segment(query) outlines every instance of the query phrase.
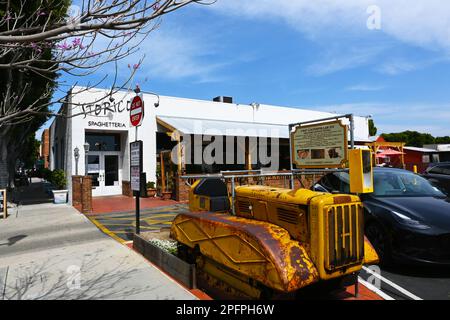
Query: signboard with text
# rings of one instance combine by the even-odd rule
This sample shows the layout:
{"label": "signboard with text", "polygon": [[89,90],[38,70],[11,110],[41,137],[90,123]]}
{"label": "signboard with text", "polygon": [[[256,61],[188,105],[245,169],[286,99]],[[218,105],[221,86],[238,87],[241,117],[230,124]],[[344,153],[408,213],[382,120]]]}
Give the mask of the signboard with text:
{"label": "signboard with text", "polygon": [[294,164],[299,168],[338,168],[345,167],[348,159],[348,143],[347,136],[348,128],[339,121],[338,121],[301,126],[297,126],[291,134],[292,159]]}
{"label": "signboard with text", "polygon": [[2,190],[4,189],[0,190],[0,216],[4,216],[3,217],[5,220],[7,217],[7,205],[6,190]]}
{"label": "signboard with text", "polygon": [[142,167],[143,145],[142,141],[130,142],[130,177],[131,187],[132,191],[140,192],[140,188],[141,184],[140,182],[142,170]]}

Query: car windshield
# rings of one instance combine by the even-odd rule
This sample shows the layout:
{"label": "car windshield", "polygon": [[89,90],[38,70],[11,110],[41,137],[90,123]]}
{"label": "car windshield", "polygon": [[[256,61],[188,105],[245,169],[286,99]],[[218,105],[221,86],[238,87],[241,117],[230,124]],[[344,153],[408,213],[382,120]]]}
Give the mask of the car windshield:
{"label": "car windshield", "polygon": [[397,171],[374,172],[374,196],[389,197],[389,196],[396,197],[421,196],[446,197],[439,189],[435,187],[427,180],[413,173]]}

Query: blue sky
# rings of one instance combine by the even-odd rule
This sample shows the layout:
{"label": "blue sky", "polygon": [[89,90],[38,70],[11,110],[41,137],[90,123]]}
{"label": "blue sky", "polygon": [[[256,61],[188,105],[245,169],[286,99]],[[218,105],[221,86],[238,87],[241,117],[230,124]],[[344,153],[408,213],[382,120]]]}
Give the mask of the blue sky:
{"label": "blue sky", "polygon": [[[413,130],[430,133],[437,136],[450,135],[450,3],[434,0],[396,1],[378,0],[313,0],[219,0],[214,6],[192,5],[164,17],[162,26],[149,37],[134,56],[122,61],[120,68],[127,75],[127,64],[136,62],[145,54],[145,59],[135,79],[143,89],[165,95],[209,100],[218,95],[232,95],[237,103],[254,102],[345,113],[352,112],[358,115],[372,115],[380,133]],[[370,5],[377,5],[380,10],[381,28],[374,30],[367,29],[367,21],[372,15],[366,11]],[[96,76],[81,80],[80,84],[102,77],[108,68],[103,68]],[[108,87],[109,79],[101,87]],[[70,83],[71,79],[62,77]]]}

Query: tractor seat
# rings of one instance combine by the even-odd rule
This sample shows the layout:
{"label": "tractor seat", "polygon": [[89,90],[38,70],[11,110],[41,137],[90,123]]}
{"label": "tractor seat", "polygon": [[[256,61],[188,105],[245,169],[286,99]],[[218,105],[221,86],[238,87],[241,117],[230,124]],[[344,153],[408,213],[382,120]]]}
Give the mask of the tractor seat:
{"label": "tractor seat", "polygon": [[227,185],[222,179],[218,178],[205,178],[198,184],[194,190],[194,194],[200,196],[204,196],[210,198],[210,210],[213,212],[221,212],[228,211],[230,208]]}

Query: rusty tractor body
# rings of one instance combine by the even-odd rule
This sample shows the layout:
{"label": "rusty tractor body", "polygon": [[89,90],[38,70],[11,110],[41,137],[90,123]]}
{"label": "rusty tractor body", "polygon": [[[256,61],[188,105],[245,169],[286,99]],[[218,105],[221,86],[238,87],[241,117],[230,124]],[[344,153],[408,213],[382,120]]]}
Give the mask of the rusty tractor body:
{"label": "rusty tractor body", "polygon": [[228,213],[231,207],[226,185],[219,179],[205,179],[197,181],[192,187],[190,194],[190,211],[177,216],[172,224],[171,235],[180,245],[180,255],[194,263],[206,276],[206,281],[243,297],[260,298],[268,297],[273,294],[289,294],[314,283],[357,274],[364,264],[378,263],[378,257],[370,244],[364,236],[362,204],[358,196],[320,193],[304,189],[293,190],[260,186],[240,186],[235,189],[235,216]]}

